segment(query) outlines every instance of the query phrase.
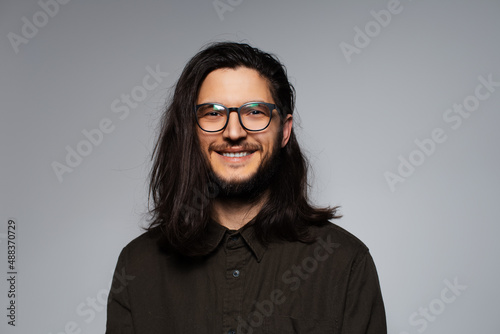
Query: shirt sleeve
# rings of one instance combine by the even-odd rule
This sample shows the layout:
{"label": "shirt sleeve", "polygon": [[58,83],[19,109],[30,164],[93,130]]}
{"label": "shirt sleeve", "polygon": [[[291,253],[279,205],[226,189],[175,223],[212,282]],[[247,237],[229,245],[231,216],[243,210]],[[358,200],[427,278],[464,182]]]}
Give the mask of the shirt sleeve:
{"label": "shirt sleeve", "polygon": [[106,334],[134,334],[132,317],[127,286],[130,276],[127,275],[126,270],[126,258],[127,254],[126,249],[123,249],[119,256],[114,273],[111,287],[108,298],[106,330]]}
{"label": "shirt sleeve", "polygon": [[344,334],[387,334],[387,328],[385,311],[378,277],[375,265],[369,252],[367,251],[358,256],[352,267],[349,279],[343,323],[341,333]]}

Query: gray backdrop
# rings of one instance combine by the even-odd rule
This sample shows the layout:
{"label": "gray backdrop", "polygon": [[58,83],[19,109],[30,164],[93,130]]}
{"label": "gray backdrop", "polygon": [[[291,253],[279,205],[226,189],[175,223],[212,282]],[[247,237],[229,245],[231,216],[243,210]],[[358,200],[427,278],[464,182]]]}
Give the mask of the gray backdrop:
{"label": "gray backdrop", "polygon": [[[0,231],[1,265],[0,296],[2,333],[103,333],[106,319],[105,302],[116,260],[121,248],[140,233],[146,222],[147,178],[158,119],[170,90],[187,60],[208,42],[223,40],[244,41],[278,55],[286,65],[297,92],[296,130],[313,166],[312,195],[317,204],[341,205],[344,218],[336,222],[368,244],[377,265],[387,310],[389,333],[493,333],[498,331],[499,265],[498,225],[499,175],[500,38],[500,1],[427,1],[421,0],[333,1],[261,0],[135,1],[2,0],[0,7],[0,92],[1,220]],[[14,281],[8,281],[8,238],[15,243]],[[15,303],[15,327],[8,324],[11,300]],[[8,224],[17,228],[9,236]],[[7,296],[13,287],[16,298]]]}

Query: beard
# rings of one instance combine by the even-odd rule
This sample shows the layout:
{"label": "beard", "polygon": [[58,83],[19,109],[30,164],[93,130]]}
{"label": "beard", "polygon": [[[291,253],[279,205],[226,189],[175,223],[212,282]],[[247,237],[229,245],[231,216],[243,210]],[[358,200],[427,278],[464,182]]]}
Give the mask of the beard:
{"label": "beard", "polygon": [[[208,166],[209,172],[209,178],[210,182],[215,183],[218,187],[217,197],[222,199],[227,198],[243,200],[252,202],[259,199],[264,192],[269,188],[280,166],[281,161],[280,156],[280,145],[274,145],[273,151],[261,163],[255,173],[245,180],[230,181],[222,178],[214,172],[210,165]],[[280,140],[276,142],[282,142]]]}

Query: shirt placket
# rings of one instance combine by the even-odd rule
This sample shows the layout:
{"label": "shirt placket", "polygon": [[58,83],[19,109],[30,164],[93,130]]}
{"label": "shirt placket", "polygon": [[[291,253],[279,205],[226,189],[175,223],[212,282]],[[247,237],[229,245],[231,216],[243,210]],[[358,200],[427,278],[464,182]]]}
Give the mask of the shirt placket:
{"label": "shirt placket", "polygon": [[245,271],[245,265],[251,255],[251,251],[245,244],[243,238],[238,234],[225,236],[225,251],[226,255],[225,272],[225,284],[223,314],[223,334],[237,334],[238,318],[241,314],[245,282],[247,275]]}

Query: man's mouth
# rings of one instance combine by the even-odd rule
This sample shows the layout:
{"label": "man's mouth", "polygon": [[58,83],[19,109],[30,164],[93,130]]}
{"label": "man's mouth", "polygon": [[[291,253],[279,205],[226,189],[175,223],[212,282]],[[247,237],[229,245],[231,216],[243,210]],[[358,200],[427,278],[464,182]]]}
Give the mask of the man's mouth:
{"label": "man's mouth", "polygon": [[261,149],[256,145],[237,145],[233,146],[225,145],[215,146],[215,145],[211,147],[210,146],[209,150],[221,157],[225,161],[229,163],[241,163],[246,161],[252,157],[254,153]]}
{"label": "man's mouth", "polygon": [[246,151],[244,152],[217,152],[225,157],[236,158],[247,156],[253,153],[253,152]]}

